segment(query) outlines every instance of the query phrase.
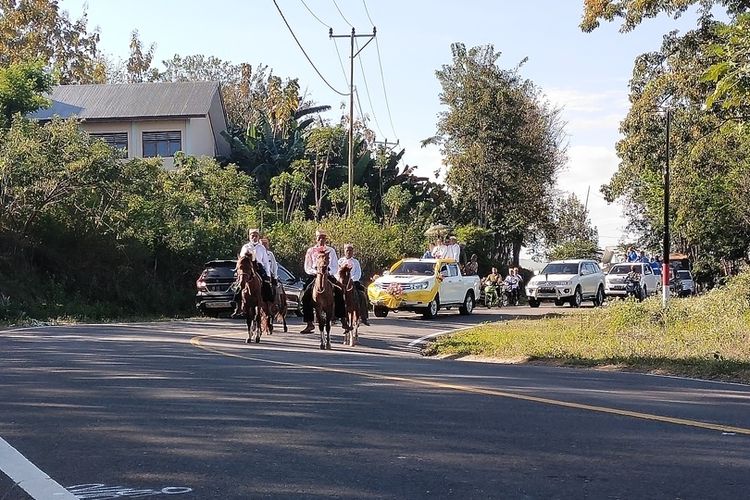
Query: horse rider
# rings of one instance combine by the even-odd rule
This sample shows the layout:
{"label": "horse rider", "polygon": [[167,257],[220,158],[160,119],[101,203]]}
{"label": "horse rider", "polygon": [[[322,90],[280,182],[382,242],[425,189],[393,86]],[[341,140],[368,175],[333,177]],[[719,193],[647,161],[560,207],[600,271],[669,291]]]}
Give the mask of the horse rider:
{"label": "horse rider", "polygon": [[258,228],[253,228],[248,231],[250,241],[243,246],[240,252],[240,257],[248,251],[252,251],[255,257],[256,267],[262,280],[262,294],[264,301],[268,302],[272,301],[274,296],[270,281],[271,273],[271,267],[268,252],[260,240],[260,232]]}
{"label": "horse rider", "polygon": [[261,242],[267,253],[269,262],[269,266],[271,282],[274,289],[277,287],[278,281],[278,263],[273,253],[270,249],[270,240],[266,237],[262,237]]}
{"label": "horse rider", "polygon": [[342,321],[342,325],[346,325],[345,315],[346,315],[343,292],[339,284],[334,277],[338,270],[338,258],[334,248],[326,244],[327,238],[327,233],[320,229],[315,232],[316,242],[317,243],[307,249],[304,262],[304,269],[307,276],[305,280],[305,287],[301,298],[303,313],[303,319],[306,323],[306,327],[299,333],[312,333],[314,330],[314,309],[312,293],[317,272],[316,263],[318,255],[322,252],[328,253],[329,257],[329,265],[327,277],[329,281],[333,284],[335,316]]}
{"label": "horse rider", "polygon": [[343,265],[348,265],[351,269],[350,277],[353,282],[358,294],[363,316],[362,319],[362,323],[369,326],[368,315],[369,309],[367,296],[364,285],[360,282],[362,274],[360,262],[354,256],[354,248],[352,244],[348,243],[344,245],[344,256],[339,259],[338,264],[339,270]]}

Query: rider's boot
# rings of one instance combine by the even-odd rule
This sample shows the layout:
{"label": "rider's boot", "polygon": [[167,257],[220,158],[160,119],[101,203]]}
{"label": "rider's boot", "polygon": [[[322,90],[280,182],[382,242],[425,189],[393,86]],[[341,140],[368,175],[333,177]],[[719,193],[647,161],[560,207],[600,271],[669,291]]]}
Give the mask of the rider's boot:
{"label": "rider's boot", "polygon": [[307,326],[300,332],[302,334],[313,333],[315,328],[313,322],[307,322]]}

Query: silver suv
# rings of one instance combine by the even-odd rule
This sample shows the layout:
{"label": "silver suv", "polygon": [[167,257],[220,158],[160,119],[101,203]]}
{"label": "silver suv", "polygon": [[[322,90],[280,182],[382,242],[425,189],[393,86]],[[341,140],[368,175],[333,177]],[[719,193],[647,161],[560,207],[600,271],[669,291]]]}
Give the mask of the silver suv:
{"label": "silver suv", "polygon": [[604,303],[604,289],[605,277],[598,264],[594,260],[576,259],[550,262],[539,274],[531,279],[526,287],[528,302],[531,307],[539,307],[541,302],[554,302],[558,307],[567,302],[573,307],[579,307],[584,300],[591,300],[596,307]]}

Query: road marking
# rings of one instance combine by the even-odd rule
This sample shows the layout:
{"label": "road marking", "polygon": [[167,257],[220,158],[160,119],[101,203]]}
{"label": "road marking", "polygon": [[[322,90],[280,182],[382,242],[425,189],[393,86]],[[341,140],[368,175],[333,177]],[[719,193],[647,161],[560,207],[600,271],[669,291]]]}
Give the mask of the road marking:
{"label": "road marking", "polygon": [[415,340],[409,343],[407,347],[414,347],[420,344],[429,339],[448,334],[451,334],[472,329],[481,325],[471,325],[471,326],[449,330],[446,330],[426,335]]}
{"label": "road marking", "polygon": [[750,436],[750,428],[737,427],[712,423],[607,407],[552,399],[498,390],[466,385],[453,384],[422,379],[373,373],[357,370],[270,360],[253,356],[248,356],[226,352],[204,345],[200,340],[212,338],[216,335],[202,335],[191,338],[190,343],[194,346],[203,350],[224,356],[260,362],[268,364],[334,373],[353,375],[373,379],[434,388],[439,389],[445,389],[525,401],[555,406],[620,416],[716,431],[724,433],[732,433]]}
{"label": "road marking", "polygon": [[0,437],[0,468],[16,485],[24,490],[35,500],[77,500],[77,497],[47,475],[26,458],[6,441]]}

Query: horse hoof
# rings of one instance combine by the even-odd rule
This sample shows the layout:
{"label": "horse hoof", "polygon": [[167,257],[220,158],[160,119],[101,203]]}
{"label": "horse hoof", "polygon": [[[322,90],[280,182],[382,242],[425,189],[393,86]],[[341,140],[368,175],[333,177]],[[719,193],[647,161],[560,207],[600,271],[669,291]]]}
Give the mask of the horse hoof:
{"label": "horse hoof", "polygon": [[321,343],[320,348],[321,350],[325,350],[325,344]]}
{"label": "horse hoof", "polygon": [[246,344],[251,344],[251,339],[249,338],[248,337],[245,341]]}
{"label": "horse hoof", "polygon": [[287,333],[288,330],[286,326],[285,326],[283,330],[285,334],[286,333]]}
{"label": "horse hoof", "polygon": [[331,349],[331,345],[329,341],[327,344],[326,342],[326,349],[330,350]]}
{"label": "horse hoof", "polygon": [[260,343],[260,336],[259,336],[255,338],[255,343]]}

